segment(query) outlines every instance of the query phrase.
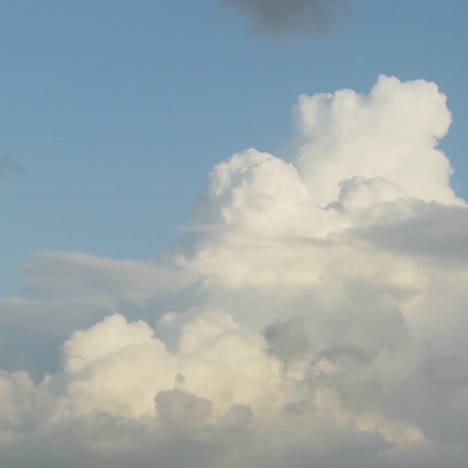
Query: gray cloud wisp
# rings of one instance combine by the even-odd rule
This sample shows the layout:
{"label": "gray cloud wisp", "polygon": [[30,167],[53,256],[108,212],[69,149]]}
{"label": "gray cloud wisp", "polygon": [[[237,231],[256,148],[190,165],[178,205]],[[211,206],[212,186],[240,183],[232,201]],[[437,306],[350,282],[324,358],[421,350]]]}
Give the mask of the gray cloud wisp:
{"label": "gray cloud wisp", "polygon": [[253,21],[256,31],[260,34],[273,38],[293,36],[307,36],[316,37],[328,35],[334,31],[337,25],[341,21],[349,6],[342,0],[223,0],[228,4]]}

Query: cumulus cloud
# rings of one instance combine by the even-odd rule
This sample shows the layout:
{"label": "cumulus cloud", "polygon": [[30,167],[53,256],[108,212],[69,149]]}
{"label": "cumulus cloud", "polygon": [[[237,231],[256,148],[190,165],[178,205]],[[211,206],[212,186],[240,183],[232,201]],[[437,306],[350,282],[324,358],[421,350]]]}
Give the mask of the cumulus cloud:
{"label": "cumulus cloud", "polygon": [[301,96],[295,111],[300,141],[298,165],[317,202],[323,206],[336,200],[340,189],[340,182],[358,176],[368,179],[381,177],[396,185],[409,196],[426,201],[437,201],[448,204],[456,203],[457,199],[448,182],[452,171],[449,160],[437,147],[438,141],[447,133],[451,120],[451,115],[446,106],[446,97],[440,92],[435,84],[420,80],[401,83],[397,78],[381,76],[369,94],[365,96],[348,89],[311,96]]}
{"label": "cumulus cloud", "polygon": [[[198,205],[185,244],[156,262],[105,259],[81,253],[45,252],[33,256],[22,272],[35,297],[4,298],[0,303],[0,318],[6,330],[0,348],[10,330],[18,343],[54,337],[56,353],[54,365],[36,373],[11,359],[0,374],[0,461],[4,466],[157,467],[269,468],[312,466],[362,468],[398,466],[425,467],[430,463],[461,468],[468,461],[468,318],[466,204],[450,187],[451,164],[437,143],[447,132],[451,119],[444,96],[433,82],[405,82],[382,76],[367,96],[348,90],[300,98],[295,111],[297,127],[294,149],[288,160],[250,148],[215,165]],[[41,350],[22,346],[27,353]]]}
{"label": "cumulus cloud", "polygon": [[239,12],[252,19],[258,33],[271,37],[296,36],[319,36],[326,35],[334,31],[336,24],[347,9],[347,3],[341,0],[223,0],[228,4],[236,8]]}

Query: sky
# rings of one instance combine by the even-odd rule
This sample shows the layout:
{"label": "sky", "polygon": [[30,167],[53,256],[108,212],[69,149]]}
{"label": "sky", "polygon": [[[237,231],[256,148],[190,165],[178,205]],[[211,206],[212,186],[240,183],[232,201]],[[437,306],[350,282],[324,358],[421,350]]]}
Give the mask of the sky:
{"label": "sky", "polygon": [[467,3],[461,0],[226,0],[172,1],[86,0],[0,1],[0,206],[4,217],[0,274],[0,465],[7,467],[213,467],[429,467],[465,467],[468,462],[468,287],[468,131]]}
{"label": "sky", "polygon": [[8,223],[2,230],[3,242],[7,247],[1,269],[2,290],[12,292],[18,287],[16,268],[32,252],[43,249],[77,250],[116,257],[144,258],[157,256],[180,235],[180,226],[189,223],[193,201],[202,189],[211,165],[233,153],[252,146],[267,151],[279,150],[291,133],[290,110],[298,95],[346,88],[367,91],[380,73],[395,75],[404,80],[422,78],[436,82],[448,97],[454,123],[443,143],[456,170],[454,187],[466,194],[467,172],[466,149],[468,59],[464,53],[466,2],[453,0],[444,6],[438,1],[355,1],[341,19],[334,34],[310,38],[289,36],[271,40],[253,33],[253,22],[239,15],[233,6],[217,1],[177,2],[140,0],[136,6],[126,0],[66,1],[40,1],[3,2],[0,24],[0,55],[2,69],[0,85],[2,157],[13,159],[22,170],[3,178],[1,202]]}

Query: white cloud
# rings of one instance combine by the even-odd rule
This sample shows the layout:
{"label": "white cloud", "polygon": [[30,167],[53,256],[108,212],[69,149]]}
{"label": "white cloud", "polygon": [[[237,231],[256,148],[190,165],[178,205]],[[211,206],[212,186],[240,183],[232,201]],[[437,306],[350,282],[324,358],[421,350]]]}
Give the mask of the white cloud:
{"label": "white cloud", "polygon": [[409,196],[428,201],[433,200],[448,204],[458,203],[448,181],[452,171],[448,158],[437,148],[438,140],[446,134],[451,122],[451,116],[446,106],[446,98],[438,89],[436,85],[422,80],[403,82],[394,77],[380,76],[369,95],[363,95],[351,90],[340,90],[333,94],[319,94],[312,96],[301,96],[296,109],[296,116],[301,143],[299,148],[298,163],[301,172],[317,203],[323,207],[336,199],[341,181],[358,176],[367,178],[382,177],[395,184]]}
{"label": "white cloud", "polygon": [[49,327],[64,335],[60,365],[40,379],[25,372],[2,372],[0,379],[0,460],[13,466],[63,466],[79,454],[81,466],[241,467],[325,466],[334,467],[427,466],[428,460],[460,468],[466,465],[468,440],[468,347],[466,239],[466,205],[450,189],[450,162],[436,146],[451,122],[445,99],[434,84],[381,77],[367,97],[350,90],[301,98],[297,110],[298,133],[296,151],[289,161],[250,148],[216,165],[194,216],[194,228],[185,245],[156,263],[107,259],[79,253],[48,252],[36,255],[23,271],[38,294],[36,298],[10,298],[0,301],[2,323],[19,336],[46,335]]}

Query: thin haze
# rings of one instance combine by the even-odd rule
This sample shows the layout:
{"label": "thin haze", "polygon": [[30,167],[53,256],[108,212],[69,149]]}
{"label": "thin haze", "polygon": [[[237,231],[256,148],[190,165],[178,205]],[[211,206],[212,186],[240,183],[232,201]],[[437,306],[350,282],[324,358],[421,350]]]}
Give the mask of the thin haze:
{"label": "thin haze", "polygon": [[21,167],[14,160],[9,157],[0,157],[0,178],[1,178],[8,175],[17,173],[21,171]]}

